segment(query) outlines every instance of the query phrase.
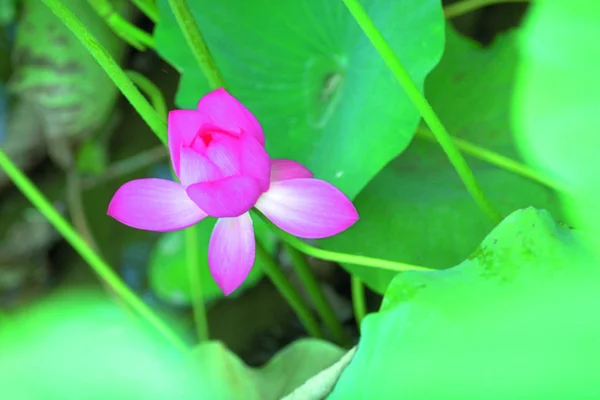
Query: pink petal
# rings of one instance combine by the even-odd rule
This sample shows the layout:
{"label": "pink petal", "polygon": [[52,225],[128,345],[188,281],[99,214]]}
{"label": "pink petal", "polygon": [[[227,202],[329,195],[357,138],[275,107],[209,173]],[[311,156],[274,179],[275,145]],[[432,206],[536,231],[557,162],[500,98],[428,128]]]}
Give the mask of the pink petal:
{"label": "pink petal", "polygon": [[233,176],[210,182],[204,182],[193,184],[186,189],[189,196],[196,204],[210,216],[219,218],[226,217],[237,217],[248,211],[255,205],[258,198],[262,193],[257,181],[251,177],[239,176]]}
{"label": "pink petal", "polygon": [[221,136],[210,144],[206,152],[207,156],[218,168],[223,177],[227,177],[240,174],[241,166],[240,154],[242,144],[238,138],[236,138]]}
{"label": "pink petal", "polygon": [[110,202],[107,214],[124,224],[138,229],[163,232],[181,229],[191,226],[207,216],[188,196],[182,185],[176,182],[161,179],[152,178],[148,179],[141,179],[128,182],[119,188]]}
{"label": "pink petal", "polygon": [[339,190],[328,182],[315,179],[293,179],[272,183],[270,190],[262,195],[255,206],[262,212],[276,225],[285,231],[302,238],[322,238],[334,235],[347,229],[359,219],[358,214],[351,201]]}
{"label": "pink petal", "polygon": [[180,170],[180,150],[183,145],[190,147],[200,128],[206,121],[206,117],[194,110],[174,110],[169,113],[168,118],[168,145],[172,163],[175,173],[179,178]]}
{"label": "pink petal", "polygon": [[241,173],[245,176],[249,176],[255,178],[258,182],[262,191],[265,192],[269,189],[270,181],[270,157],[262,145],[252,136],[244,133],[240,138],[241,148],[240,146],[241,154]]}
{"label": "pink petal", "polygon": [[214,279],[225,295],[228,295],[241,285],[251,270],[254,263],[255,255],[255,241],[252,222],[248,212],[236,218],[222,218],[217,221],[212,233],[209,245],[208,258],[210,271]]}
{"label": "pink petal", "polygon": [[291,160],[279,159],[271,159],[271,165],[270,178],[271,182],[275,182],[283,180],[303,178],[312,178],[313,175],[311,171],[299,163]]}
{"label": "pink petal", "polygon": [[264,147],[264,135],[260,124],[250,111],[224,89],[220,88],[205,95],[198,103],[198,111],[209,117],[214,125],[227,131],[231,131],[240,133],[245,132],[254,136]]}
{"label": "pink petal", "polygon": [[186,147],[182,147],[180,151],[180,181],[184,187],[200,182],[210,181],[220,179],[222,176],[219,170],[206,156]]}

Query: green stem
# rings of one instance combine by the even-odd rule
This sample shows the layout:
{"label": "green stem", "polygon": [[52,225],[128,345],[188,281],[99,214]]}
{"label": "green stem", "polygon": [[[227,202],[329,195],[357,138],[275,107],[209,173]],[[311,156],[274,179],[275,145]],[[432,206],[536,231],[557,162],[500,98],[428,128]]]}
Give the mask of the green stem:
{"label": "green stem", "polygon": [[202,342],[209,339],[209,332],[206,311],[202,289],[202,281],[199,266],[200,266],[198,250],[197,229],[196,225],[185,229],[187,264],[188,274],[190,281],[194,319],[195,323],[198,340]]}
{"label": "green stem", "polygon": [[89,4],[93,7],[96,12],[112,29],[115,34],[138,50],[145,50],[145,45],[154,49],[154,40],[151,35],[132,24],[120,15],[117,10],[114,9],[112,1],[108,0],[87,0]]}
{"label": "green stem", "polygon": [[[202,282],[199,267],[199,252],[196,227],[192,226],[186,230],[185,234],[186,242],[186,257],[188,276],[190,282],[190,286],[192,298],[191,300],[197,337],[200,343],[209,339],[209,331],[206,310],[202,288]],[[178,178],[173,170],[171,172],[174,180],[177,181]]]}
{"label": "green stem", "polygon": [[61,216],[44,196],[7,156],[0,148],[0,166],[23,194],[48,220],[54,227],[99,276],[122,300],[162,334],[176,347],[182,351],[187,351],[187,346],[159,317],[125,285],[115,272],[94,252],[86,242],[66,220]]}
{"label": "green stem", "polygon": [[[150,82],[139,75],[134,77],[153,100],[156,109],[149,103],[132,81],[111,56],[89,32],[73,13],[64,6],[60,0],[43,0],[46,4],[78,38],[102,67],[133,106],[162,142],[165,146],[167,142],[166,107],[158,89]],[[200,329],[197,337],[202,338],[207,336],[207,328],[200,327],[206,320],[204,304],[200,305],[197,300],[194,304],[194,314],[196,318],[196,324]],[[188,249],[188,259],[198,259],[198,255],[189,255],[194,252],[198,252],[196,243]],[[192,282],[192,286],[199,290],[201,295],[201,282]],[[195,269],[199,265],[195,261],[195,265],[190,265],[190,270]]]}
{"label": "green stem", "polygon": [[81,183],[81,179],[76,168],[73,165],[67,172],[66,186],[67,192],[67,204],[72,223],[77,232],[85,239],[91,249],[96,252],[97,255],[101,257],[100,250],[89,226],[88,220],[83,203]]}
{"label": "green stem", "polygon": [[265,273],[271,280],[281,294],[292,308],[309,334],[314,337],[323,338],[322,332],[310,308],[296,289],[281,270],[275,261],[264,248],[258,240],[256,242],[256,260],[262,266]]}
{"label": "green stem", "polygon": [[506,3],[525,2],[529,2],[529,0],[464,0],[444,7],[444,14],[447,19],[454,18],[467,13],[486,6],[495,4]]}
{"label": "green stem", "polygon": [[[186,0],[168,0],[172,10],[191,50],[198,62],[200,67],[207,79],[210,86],[214,89],[225,86],[223,79],[212,57],[192,14],[189,9]],[[191,287],[195,292],[193,296],[195,301],[193,303],[198,335],[202,340],[202,337],[207,338],[208,333],[204,303],[202,298],[200,277],[199,273],[192,273],[197,270],[198,264],[198,251],[197,242],[190,239],[187,244],[187,251],[190,256],[188,260],[188,270],[190,270]],[[302,316],[299,312],[304,312],[297,303],[292,303],[298,300],[285,291],[289,289],[283,284],[287,281],[282,282],[281,277],[275,271],[279,271],[277,268],[269,274],[272,280],[279,288],[303,321],[309,332],[313,330],[313,334],[318,333],[311,324],[311,320],[306,318],[312,317],[312,314]],[[256,247],[261,247],[258,243]],[[263,264],[268,264],[268,261]]]}
{"label": "green stem", "polygon": [[418,110],[433,133],[463,182],[466,188],[479,206],[493,220],[499,222],[501,217],[484,194],[473,173],[458,149],[453,142],[441,121],[390,46],[365,11],[359,0],[342,0],[373,45],[379,53],[404,90],[407,95]]}
{"label": "green stem", "polygon": [[113,29],[116,34],[125,41],[140,51],[146,50],[146,48],[155,49],[155,42],[153,37],[148,33],[142,30],[123,18],[118,14],[112,14],[107,20],[107,22]]}
{"label": "green stem", "polygon": [[131,0],[134,5],[151,20],[156,24],[159,20],[159,14],[158,10],[156,6],[152,1],[144,0]]}
{"label": "green stem", "polygon": [[274,232],[286,243],[304,253],[313,257],[324,260],[340,263],[345,263],[400,272],[415,270],[422,271],[436,271],[433,269],[399,262],[343,253],[325,250],[310,245],[304,242],[300,239],[282,230],[275,225],[257,209],[252,209],[252,213],[262,219],[270,228]]}
{"label": "green stem", "polygon": [[132,173],[143,168],[149,167],[155,163],[168,157],[169,156],[168,151],[163,145],[157,145],[156,147],[143,151],[137,153],[130,157],[111,164],[102,175],[95,177],[91,177],[83,182],[82,187],[85,190],[92,188],[109,181]]}
{"label": "green stem", "polygon": [[145,76],[135,71],[127,70],[126,73],[129,78],[149,99],[153,107],[162,119],[166,121],[168,117],[168,107],[160,89],[149,79]]}
{"label": "green stem", "polygon": [[[190,282],[190,286],[192,298],[192,304],[195,326],[198,340],[201,342],[208,340],[209,336],[208,322],[202,289],[202,282],[199,267],[199,253],[196,227],[193,226],[185,230],[186,248],[186,257],[188,276]],[[173,169],[171,172],[174,180],[178,179]]]}
{"label": "green stem", "polygon": [[360,279],[357,276],[353,275],[351,277],[351,287],[353,307],[357,326],[360,332],[361,323],[366,315],[366,308],[364,287]]}
{"label": "green stem", "polygon": [[201,32],[187,4],[187,0],[169,0],[170,6],[174,14],[190,48],[208,81],[210,86],[214,89],[222,87],[225,88],[225,83],[207,46],[204,40]]}
{"label": "green stem", "polygon": [[167,130],[166,121],[162,119],[142,94],[126,75],[119,65],[106,50],[73,13],[62,4],[61,0],[42,0],[52,11],[75,35],[88,50],[148,125],[152,130],[165,145],[167,144]]}
{"label": "green stem", "polygon": [[285,247],[291,258],[296,271],[303,285],[318,313],[336,341],[343,346],[349,346],[349,338],[343,327],[337,318],[333,309],[327,300],[321,286],[312,272],[307,260],[303,253],[286,243]]}
{"label": "green stem", "polygon": [[[564,191],[564,189],[557,183],[533,170],[527,166],[493,151],[487,149],[476,145],[468,141],[454,137],[452,139],[458,148],[465,153],[493,165],[497,166],[505,170],[532,180],[558,191]],[[430,141],[436,141],[429,130],[422,128],[418,128],[416,132],[416,136]]]}

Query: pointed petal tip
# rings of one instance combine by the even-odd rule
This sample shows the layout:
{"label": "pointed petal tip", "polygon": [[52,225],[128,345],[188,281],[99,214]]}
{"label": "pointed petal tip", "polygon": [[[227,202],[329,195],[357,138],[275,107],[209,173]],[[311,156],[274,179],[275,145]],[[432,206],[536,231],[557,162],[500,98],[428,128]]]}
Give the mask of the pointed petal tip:
{"label": "pointed petal tip", "polygon": [[197,110],[202,111],[209,105],[214,102],[222,101],[225,102],[238,102],[224,87],[220,87],[206,93],[199,101],[197,105]]}
{"label": "pointed petal tip", "polygon": [[107,215],[117,220],[118,220],[116,216],[117,214],[116,208],[117,208],[116,204],[118,200],[117,201],[117,196],[118,190],[113,196],[109,204],[107,209],[106,214]]}
{"label": "pointed petal tip", "polygon": [[256,206],[265,215],[278,227],[295,236],[308,239],[320,239],[336,235],[346,230],[356,223],[359,219],[358,213],[352,202],[341,191],[331,184],[320,179],[291,179],[273,183],[270,190],[261,196]]}
{"label": "pointed petal tip", "polygon": [[234,285],[228,284],[224,282],[220,282],[216,281],[217,284],[221,290],[224,296],[228,296],[236,290],[242,284]]}
{"label": "pointed petal tip", "polygon": [[258,121],[254,115],[238,100],[223,88],[219,88],[208,93],[200,99],[197,106],[197,111],[210,117],[211,122],[220,128],[232,132],[246,132],[254,136],[263,146],[265,142],[264,134]]}
{"label": "pointed petal tip", "polygon": [[251,218],[247,212],[238,218],[222,218],[218,220],[212,233],[209,245],[208,261],[211,274],[219,287],[226,297],[242,285],[254,265],[255,253],[255,241]]}
{"label": "pointed petal tip", "polygon": [[231,94],[223,87],[217,87],[213,92],[223,95],[223,94],[231,96]]}
{"label": "pointed petal tip", "polygon": [[178,183],[171,181],[154,178],[148,178],[128,182],[121,186],[114,195],[109,204],[106,214],[123,224],[141,230],[164,232],[186,228],[202,220],[207,215],[190,200],[182,186]]}

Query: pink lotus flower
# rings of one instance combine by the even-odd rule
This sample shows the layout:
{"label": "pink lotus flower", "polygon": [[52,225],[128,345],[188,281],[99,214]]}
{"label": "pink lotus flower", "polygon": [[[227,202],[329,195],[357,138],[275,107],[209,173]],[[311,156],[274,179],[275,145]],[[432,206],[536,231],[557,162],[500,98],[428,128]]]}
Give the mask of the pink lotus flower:
{"label": "pink lotus flower", "polygon": [[209,216],[219,218],[210,238],[208,258],[211,274],[227,296],[244,281],[253,266],[255,255],[255,241],[252,221],[248,211],[253,207],[257,208],[282,230],[303,238],[322,238],[334,235],[348,228],[358,220],[358,214],[349,199],[339,190],[327,182],[312,178],[311,172],[300,164],[290,160],[270,159],[264,147],[265,139],[259,122],[243,105],[222,88],[207,94],[201,99],[196,110],[177,110],[170,112],[168,122],[168,142],[173,168],[180,182],[151,178],[131,181],[120,187],[110,202],[108,214],[123,224],[139,229],[164,232],[186,228]]}

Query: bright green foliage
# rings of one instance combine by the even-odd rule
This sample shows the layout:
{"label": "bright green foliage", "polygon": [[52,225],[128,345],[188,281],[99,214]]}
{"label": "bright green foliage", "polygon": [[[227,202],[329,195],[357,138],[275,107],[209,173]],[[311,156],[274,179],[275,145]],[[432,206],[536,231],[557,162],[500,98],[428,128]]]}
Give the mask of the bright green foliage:
{"label": "bright green foliage", "polygon": [[[25,0],[24,5],[24,12],[19,24],[13,57],[15,61],[15,72],[10,85],[11,90],[29,103],[33,112],[37,113],[43,118],[46,137],[53,139],[63,138],[85,133],[89,133],[102,125],[113,107],[117,94],[117,89],[111,80],[85,48],[63,23],[40,0]],[[76,0],[64,0],[65,5],[79,17],[89,30],[112,55],[119,59],[124,47],[123,43],[113,33],[111,29],[95,12],[86,1]]]}
{"label": "bright green foliage", "polygon": [[390,284],[380,311],[365,318],[362,327],[362,336],[354,359],[342,375],[330,399],[504,399],[600,398],[600,370],[593,368],[600,356],[600,324],[599,269],[586,254],[578,233],[555,223],[547,212],[529,208],[513,213],[488,235],[474,254],[458,266],[439,272],[408,272],[397,276]]}
{"label": "bright green foliage", "polygon": [[591,0],[569,1],[546,1],[536,2],[526,22],[521,47],[523,59],[519,69],[514,111],[515,134],[523,153],[529,161],[543,172],[561,181],[571,192],[572,198],[564,197],[568,212],[577,218],[580,224],[594,233],[593,246],[600,250],[600,158],[598,152],[600,145],[600,80],[598,76],[598,66],[600,62],[600,2]]}
{"label": "bright green foliage", "polygon": [[0,332],[0,347],[3,353],[0,359],[2,398],[11,399],[74,399],[97,400],[116,399],[139,400],[188,399],[198,398],[202,388],[196,387],[181,355],[143,330],[129,312],[99,293],[75,292],[46,299],[44,303],[4,323]]}
{"label": "bright green foliage", "polygon": [[303,339],[293,343],[276,354],[268,364],[259,369],[249,368],[235,355],[219,342],[210,342],[199,345],[194,351],[192,371],[197,378],[196,384],[202,389],[202,399],[219,400],[279,400],[322,370],[328,368],[343,356],[344,350],[330,343],[316,339]]}
{"label": "bright green foliage", "polygon": [[[466,258],[493,227],[492,221],[479,209],[467,191],[439,145],[416,137],[407,150],[380,173],[357,198],[355,202],[362,219],[351,229],[335,237],[323,241],[323,246],[329,249],[361,254],[435,268],[449,268]],[[486,50],[448,27],[446,50],[442,60],[426,81],[426,94],[451,134],[517,160],[509,125],[509,110],[517,58],[514,31],[498,39]],[[530,206],[549,209],[555,216],[559,216],[554,192],[530,180],[500,169],[482,161],[467,157],[468,162],[488,197],[499,211],[506,215],[519,208]],[[350,265],[344,265],[348,270],[359,275],[362,280],[374,290],[383,293],[395,273]]]}
{"label": "bright green foliage", "polygon": [[[156,244],[150,257],[149,264],[149,281],[151,289],[163,300],[176,304],[190,304],[192,296],[186,259],[185,235],[184,231],[174,231],[163,234]],[[208,264],[208,242],[217,219],[207,218],[196,225],[198,243],[197,248],[200,264],[196,267],[200,269],[202,281],[202,292],[205,302],[210,302],[223,298],[223,294],[211,275]],[[267,226],[260,219],[253,219],[255,234],[268,251],[274,252],[276,243],[274,235],[269,231]],[[244,290],[254,286],[265,275],[260,264],[256,263],[245,282],[231,296],[242,294]]]}
{"label": "bright green foliage", "polygon": [[[200,0],[188,2],[230,91],[257,116],[267,134],[267,148],[272,157],[293,159],[306,165],[320,178],[331,182],[353,198],[379,170],[406,147],[412,138],[419,116],[397,82],[344,6],[341,1],[297,0],[223,1]],[[424,78],[438,61],[442,52],[444,23],[439,0],[364,0],[363,4],[406,66],[415,81],[421,86]],[[167,0],[158,0],[162,18],[154,31],[158,52],[183,73],[176,101],[180,107],[194,108],[199,98],[208,91],[208,85],[189,49],[169,8]]]}

